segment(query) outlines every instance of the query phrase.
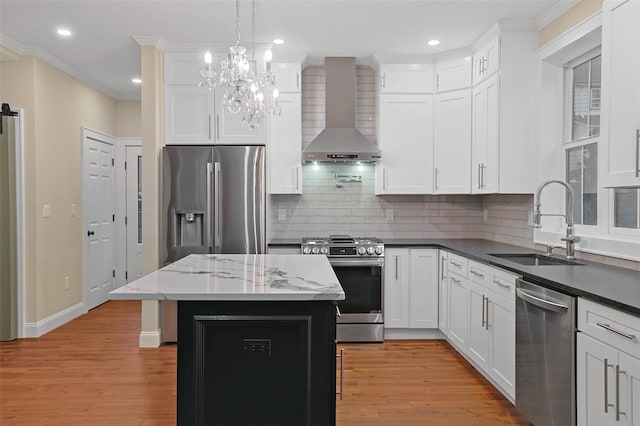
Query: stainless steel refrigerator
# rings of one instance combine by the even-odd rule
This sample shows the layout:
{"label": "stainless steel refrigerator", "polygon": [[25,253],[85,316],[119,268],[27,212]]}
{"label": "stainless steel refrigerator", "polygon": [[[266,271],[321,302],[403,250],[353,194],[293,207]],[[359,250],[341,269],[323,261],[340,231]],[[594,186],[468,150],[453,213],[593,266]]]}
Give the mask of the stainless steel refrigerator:
{"label": "stainless steel refrigerator", "polygon": [[[266,252],[265,146],[166,146],[163,151],[162,168],[161,221],[162,225],[161,246],[161,262],[163,266],[194,253],[260,254]],[[175,302],[163,301],[162,307],[163,342],[177,341],[177,307]]]}

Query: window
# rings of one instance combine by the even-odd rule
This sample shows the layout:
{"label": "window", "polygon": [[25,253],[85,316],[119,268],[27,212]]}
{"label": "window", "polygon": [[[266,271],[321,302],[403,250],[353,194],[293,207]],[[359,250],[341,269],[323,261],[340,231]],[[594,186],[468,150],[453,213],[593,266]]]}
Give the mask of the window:
{"label": "window", "polygon": [[613,190],[614,194],[614,204],[613,225],[615,228],[636,229],[640,229],[640,188],[617,188]]}
{"label": "window", "polygon": [[586,55],[568,64],[565,70],[567,90],[570,95],[568,102],[570,109],[570,131],[565,144],[565,168],[566,180],[574,190],[576,196],[573,220],[575,224],[593,226],[598,225],[598,182],[597,178],[598,158],[598,148],[597,139],[600,133],[600,100],[601,78],[601,57],[599,51]]}

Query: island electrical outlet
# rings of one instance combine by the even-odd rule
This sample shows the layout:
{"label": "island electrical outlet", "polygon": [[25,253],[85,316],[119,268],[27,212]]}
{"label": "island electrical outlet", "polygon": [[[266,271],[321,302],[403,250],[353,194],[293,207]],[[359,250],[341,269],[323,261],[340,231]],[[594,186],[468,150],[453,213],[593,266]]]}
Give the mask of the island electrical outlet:
{"label": "island electrical outlet", "polygon": [[267,356],[271,355],[271,339],[244,339],[244,352],[247,353],[254,354],[267,355]]}

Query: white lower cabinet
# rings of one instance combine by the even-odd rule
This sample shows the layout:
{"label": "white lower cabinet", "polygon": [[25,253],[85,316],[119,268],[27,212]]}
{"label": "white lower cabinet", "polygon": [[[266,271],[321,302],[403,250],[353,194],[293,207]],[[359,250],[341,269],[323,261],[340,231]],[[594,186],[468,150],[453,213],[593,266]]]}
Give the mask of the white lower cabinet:
{"label": "white lower cabinet", "polygon": [[448,332],[448,312],[449,288],[447,268],[447,263],[448,253],[443,250],[439,250],[439,264],[438,271],[439,293],[438,302],[439,300],[438,313],[439,317],[438,322],[438,326],[441,332],[446,336]]}
{"label": "white lower cabinet", "polygon": [[490,377],[506,391],[508,395],[515,399],[515,301],[499,295],[492,291],[489,297],[487,319],[490,332],[489,371]]}
{"label": "white lower cabinet", "polygon": [[413,249],[403,248],[401,249],[385,249],[385,256],[384,310],[385,328],[411,328],[416,329],[437,328],[438,320],[438,284],[437,279],[438,257],[438,249]]}
{"label": "white lower cabinet", "polygon": [[469,313],[470,293],[467,279],[454,273],[449,270],[449,303],[448,308],[449,312],[448,337],[451,343],[464,353],[467,352],[469,329]]}
{"label": "white lower cabinet", "polygon": [[487,289],[475,283],[468,281],[469,291],[469,336],[467,352],[468,356],[474,360],[483,370],[487,371],[489,368],[490,334],[488,326],[488,304],[489,298]]}
{"label": "white lower cabinet", "polygon": [[581,426],[606,426],[611,425],[640,426],[640,342],[637,335],[640,330],[640,318],[616,310],[584,299],[578,298],[578,324],[576,366],[577,423]]}

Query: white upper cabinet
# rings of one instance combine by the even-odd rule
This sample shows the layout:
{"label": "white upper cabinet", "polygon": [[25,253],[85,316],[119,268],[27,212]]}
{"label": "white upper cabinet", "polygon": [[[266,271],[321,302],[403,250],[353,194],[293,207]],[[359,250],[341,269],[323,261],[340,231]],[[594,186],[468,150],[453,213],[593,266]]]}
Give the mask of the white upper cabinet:
{"label": "white upper cabinet", "polygon": [[604,186],[611,187],[640,186],[640,53],[640,4],[637,0],[615,1],[606,0],[603,7],[602,42],[602,122],[600,148],[604,158],[605,172],[602,178]]}
{"label": "white upper cabinet", "polygon": [[302,68],[301,63],[298,62],[294,63],[272,63],[272,70],[276,77],[276,86],[281,93],[300,93],[302,84],[301,80],[302,74]]}
{"label": "white upper cabinet", "polygon": [[380,95],[379,100],[379,126],[378,141],[382,154],[382,160],[376,169],[376,194],[429,194],[433,192],[433,95],[405,94],[407,95]]}
{"label": "white upper cabinet", "polygon": [[464,57],[451,60],[444,61],[436,63],[435,68],[435,74],[436,82],[435,91],[439,93],[454,90],[467,88],[471,87],[472,79],[472,57]]}
{"label": "white upper cabinet", "polygon": [[[264,144],[266,140],[265,123],[253,131],[242,123],[242,113],[234,114],[229,114],[223,106],[224,88],[218,87],[213,90],[199,87],[200,71],[205,65],[202,54],[196,53],[166,53],[164,59],[165,85],[165,141],[166,145],[179,144]],[[217,61],[214,54],[214,66]]]}
{"label": "white upper cabinet", "polygon": [[498,74],[494,74],[492,77],[473,89],[473,109],[472,160],[471,164],[472,184],[472,193],[493,193],[498,192],[500,127],[499,129],[500,91]]}
{"label": "white upper cabinet", "polygon": [[394,93],[433,93],[433,87],[434,73],[432,64],[382,64],[379,70],[379,94]]}
{"label": "white upper cabinet", "polygon": [[301,146],[302,142],[301,123],[301,93],[283,93],[279,96],[278,104],[282,111],[280,116],[270,117],[270,135],[268,147],[269,153],[270,194],[302,194]]}
{"label": "white upper cabinet", "polygon": [[471,89],[463,89],[435,95],[434,146],[434,194],[470,194],[471,176]]}
{"label": "white upper cabinet", "polygon": [[477,50],[473,56],[473,84],[476,85],[490,76],[499,70],[501,57],[500,56],[500,36],[498,34]]}

